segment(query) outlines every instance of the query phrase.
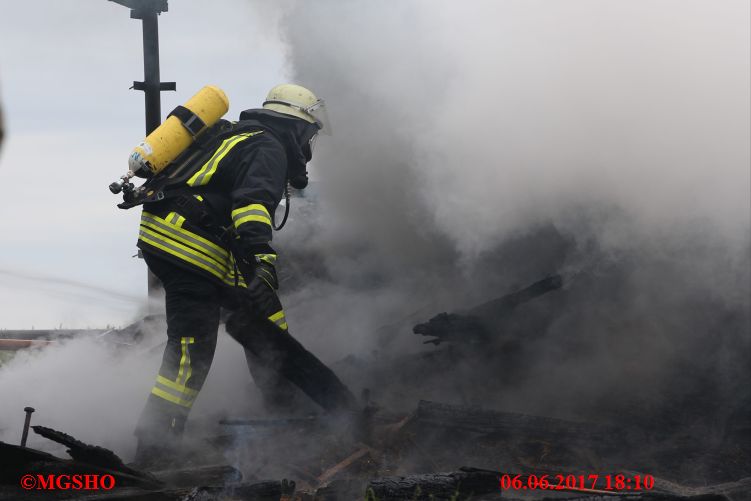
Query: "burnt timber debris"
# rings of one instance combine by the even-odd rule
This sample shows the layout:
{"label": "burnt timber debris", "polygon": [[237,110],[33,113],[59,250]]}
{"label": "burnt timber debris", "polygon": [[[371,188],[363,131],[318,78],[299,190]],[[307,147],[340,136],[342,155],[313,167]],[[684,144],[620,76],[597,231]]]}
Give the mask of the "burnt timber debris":
{"label": "burnt timber debris", "polygon": [[65,433],[49,428],[37,425],[32,427],[35,433],[54,442],[61,444],[68,447],[67,452],[75,461],[96,466],[110,470],[124,473],[136,477],[142,477],[145,484],[148,485],[152,484],[159,485],[159,481],[150,476],[126,466],[120,458],[113,452],[105,448],[84,443]]}
{"label": "burnt timber debris", "polygon": [[[423,401],[413,413],[402,417],[382,415],[373,421],[372,444],[359,443],[339,437],[336,429],[307,429],[300,433],[285,428],[285,421],[263,428],[273,433],[259,436],[238,435],[233,446],[222,445],[220,449],[257,450],[252,466],[260,474],[288,472],[280,480],[263,480],[227,464],[193,465],[158,471],[146,472],[124,464],[112,451],[84,443],[62,432],[39,426],[32,427],[36,433],[66,446],[72,459],[66,460],[41,451],[0,442],[0,499],[26,499],[17,479],[26,474],[110,474],[116,478],[117,488],[109,492],[90,493],[81,499],[102,500],[277,500],[281,501],[396,500],[519,499],[569,499],[604,500],[619,496],[632,500],[677,500],[714,501],[751,499],[751,477],[735,481],[695,487],[686,486],[657,477],[653,490],[640,492],[608,491],[601,480],[593,490],[572,488],[553,491],[501,491],[499,479],[504,473],[522,476],[590,473],[636,475],[641,473],[610,467],[603,452],[598,468],[582,462],[571,450],[587,446],[580,441],[574,447],[565,437],[578,434],[586,424]],[[301,447],[305,438],[318,444],[313,449],[294,453],[295,461],[305,463],[292,466],[282,458],[276,458],[277,465],[270,465],[263,452],[271,445],[286,449],[295,444]],[[460,465],[448,469],[449,464],[467,460],[482,463],[497,461],[506,468],[487,469]],[[596,427],[587,437],[595,457],[597,447],[607,428]],[[475,437],[473,443],[467,443],[473,454],[454,446],[457,439],[466,443],[469,436]],[[70,492],[48,493],[52,499],[71,499]],[[537,463],[518,456],[531,451],[539,455]],[[213,454],[205,454],[209,459],[223,456],[218,445]]]}
{"label": "burnt timber debris", "polygon": [[383,477],[372,480],[368,485],[365,499],[414,500],[449,499],[456,498],[465,499],[475,496],[497,492],[499,484],[499,473],[465,467],[455,472],[403,476]]}
{"label": "burnt timber debris", "polygon": [[[363,413],[348,424],[326,415],[292,415],[273,419],[241,417],[221,419],[214,429],[177,462],[151,472],[123,462],[115,453],[43,426],[33,426],[34,433],[66,446],[70,460],[23,446],[0,443],[0,499],[24,499],[29,494],[18,487],[19,477],[31,473],[109,473],[118,480],[114,491],[89,492],[83,497],[61,491],[46,494],[49,499],[131,500],[280,500],[288,501],[557,499],[605,501],[618,497],[632,501],[651,500],[734,501],[751,500],[751,453],[746,446],[750,428],[737,418],[713,449],[689,438],[679,441],[660,436],[660,430],[603,422],[589,422],[489,408],[475,403],[416,400],[399,411],[377,404],[386,391],[407,386],[420,396],[419,381],[457,361],[498,362],[501,352],[532,339],[530,327],[519,320],[537,303],[564,294],[562,276],[554,275],[460,313],[443,313],[415,326],[414,333],[428,337],[429,350],[377,365],[389,384],[363,392]],[[654,488],[648,491],[609,491],[601,479],[593,486],[552,491],[501,490],[499,478],[506,473],[523,479],[545,475],[654,475]],[[161,318],[151,317],[122,329],[95,334],[126,347],[139,341],[141,331]],[[501,368],[510,371],[505,358]]]}
{"label": "burnt timber debris", "polygon": [[420,335],[434,337],[424,343],[438,345],[444,342],[450,342],[470,344],[485,344],[492,341],[494,334],[508,322],[516,309],[521,305],[553,291],[560,289],[563,285],[563,278],[559,275],[551,275],[522,289],[487,302],[475,307],[464,313],[441,313],[431,318],[428,322],[419,324],[414,327],[413,332]]}

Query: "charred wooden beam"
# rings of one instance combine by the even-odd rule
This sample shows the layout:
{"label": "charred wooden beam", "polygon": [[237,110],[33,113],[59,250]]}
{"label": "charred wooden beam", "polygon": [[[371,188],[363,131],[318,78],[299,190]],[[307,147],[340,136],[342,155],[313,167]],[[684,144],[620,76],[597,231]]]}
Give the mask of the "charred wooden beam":
{"label": "charred wooden beam", "polygon": [[465,430],[485,434],[505,434],[510,437],[543,439],[570,444],[597,444],[601,446],[615,446],[615,437],[624,436],[624,429],[590,423],[576,422],[553,418],[516,413],[495,411],[474,407],[460,406],[420,400],[416,413],[414,427],[439,427]]}
{"label": "charred wooden beam", "polygon": [[320,424],[323,420],[317,416],[305,416],[307,417],[295,418],[263,419],[253,419],[231,418],[221,419],[218,424],[230,426],[240,426],[259,427],[263,428],[270,427],[274,428],[279,427],[285,427],[301,425],[311,425]]}
{"label": "charred wooden beam", "polygon": [[203,501],[225,499],[239,499],[253,501],[278,501],[284,496],[289,496],[294,493],[296,483],[286,480],[281,481],[265,481],[249,484],[241,484],[231,485],[224,487],[199,487],[195,488],[181,499],[181,501]]}
{"label": "charred wooden beam", "polygon": [[168,485],[173,487],[204,486],[223,486],[229,484],[236,484],[242,481],[243,476],[241,472],[232,466],[226,465],[212,465],[208,466],[157,471],[150,471],[154,476]]}
{"label": "charred wooden beam", "polygon": [[[33,449],[0,442],[0,484],[18,488],[20,478],[24,475],[31,474],[55,475],[94,474],[104,475],[108,474],[114,477],[118,486],[136,486],[147,489],[160,488],[163,484],[149,475],[139,472],[137,476],[125,472],[73,460],[62,459],[47,453]],[[21,499],[18,497],[11,497],[8,499]],[[0,499],[6,499],[1,496]]]}
{"label": "charred wooden beam", "polygon": [[471,309],[469,313],[481,317],[499,316],[510,313],[520,305],[553,291],[560,289],[563,285],[563,279],[560,275],[554,274],[534,283],[527,287],[520,290],[482,304]]}
{"label": "charred wooden beam", "polygon": [[339,501],[361,499],[363,498],[363,494],[366,490],[368,479],[363,477],[350,477],[333,480],[326,485],[317,489],[312,497],[313,501]]}
{"label": "charred wooden beam", "polygon": [[[710,485],[698,486],[688,486],[669,481],[663,478],[655,477],[654,488],[653,492],[657,494],[680,496],[688,498],[697,498],[701,496],[714,495],[720,495],[727,496],[735,501],[740,499],[751,500],[751,477],[746,477],[736,481]],[[643,477],[645,474],[641,472],[624,470],[620,472],[628,476],[639,475]]]}
{"label": "charred wooden beam", "polygon": [[160,486],[161,482],[148,473],[133,469],[125,465],[123,461],[116,454],[110,450],[105,448],[84,443],[65,433],[49,428],[37,425],[32,427],[35,433],[48,439],[70,448],[66,451],[75,461],[119,472],[142,479],[146,482]]}
{"label": "charred wooden beam", "polygon": [[265,481],[224,486],[199,486],[179,488],[170,488],[158,490],[147,491],[135,488],[116,489],[107,493],[95,494],[77,499],[88,501],[196,501],[242,500],[253,501],[280,501],[284,495],[288,498],[296,491],[294,482],[283,480],[279,481]]}
{"label": "charred wooden beam", "polygon": [[424,342],[424,344],[431,344],[438,345],[444,342],[458,341],[473,344],[486,340],[490,335],[483,322],[475,316],[443,312],[433,317],[426,323],[418,324],[413,328],[413,332],[420,335],[435,337]]}
{"label": "charred wooden beam", "polygon": [[465,499],[470,496],[485,494],[493,492],[500,492],[498,473],[470,468],[462,468],[458,471],[447,473],[433,473],[417,475],[384,477],[371,480],[367,488],[366,499],[370,501],[383,500],[444,500]]}
{"label": "charred wooden beam", "polygon": [[[493,332],[498,330],[498,325],[502,330],[502,325],[513,314],[517,307],[550,292],[562,288],[563,280],[560,275],[551,275],[522,289],[482,304],[461,313],[441,313],[435,316],[425,323],[418,324],[413,328],[413,332],[420,335],[434,337],[424,343],[439,344],[446,341],[474,344],[486,342],[493,337]],[[489,325],[493,325],[494,329],[490,329]]]}
{"label": "charred wooden beam", "polygon": [[17,485],[21,475],[25,474],[35,463],[48,463],[52,464],[65,462],[64,460],[48,453],[30,448],[0,442],[0,484],[6,484]]}

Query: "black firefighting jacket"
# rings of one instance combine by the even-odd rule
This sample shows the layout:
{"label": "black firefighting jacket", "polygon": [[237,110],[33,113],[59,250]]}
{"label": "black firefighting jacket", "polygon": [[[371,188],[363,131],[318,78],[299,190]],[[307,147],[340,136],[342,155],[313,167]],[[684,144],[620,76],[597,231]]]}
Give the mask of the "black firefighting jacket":
{"label": "black firefighting jacket", "polygon": [[178,183],[168,186],[164,191],[167,196],[163,200],[144,203],[137,246],[144,252],[156,254],[194,272],[202,274],[225,284],[244,286],[245,282],[235,267],[235,259],[255,257],[274,264],[276,255],[271,245],[273,215],[283,196],[288,178],[305,176],[305,164],[310,156],[305,146],[316,130],[313,124],[268,110],[252,109],[242,113],[238,122],[223,122],[209,130],[193,148],[202,148]]}

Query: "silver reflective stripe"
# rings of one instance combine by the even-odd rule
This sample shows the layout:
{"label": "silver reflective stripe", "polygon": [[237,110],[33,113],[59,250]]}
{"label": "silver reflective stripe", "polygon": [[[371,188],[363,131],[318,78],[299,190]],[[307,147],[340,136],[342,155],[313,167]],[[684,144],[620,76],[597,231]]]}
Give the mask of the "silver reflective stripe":
{"label": "silver reflective stripe", "polygon": [[142,228],[139,232],[140,238],[146,243],[154,242],[164,247],[168,248],[170,253],[180,256],[184,256],[185,260],[199,262],[202,267],[209,268],[211,272],[218,276],[219,278],[223,278],[226,274],[228,270],[220,268],[215,262],[202,258],[198,253],[193,254],[178,247],[168,240],[146,233]]}
{"label": "silver reflective stripe", "polygon": [[222,263],[227,259],[228,255],[226,252],[223,254],[216,249],[199,240],[194,238],[184,231],[179,231],[145,214],[142,215],[142,220],[146,221],[167,233],[181,237],[200,249],[196,249],[202,251],[210,257]]}

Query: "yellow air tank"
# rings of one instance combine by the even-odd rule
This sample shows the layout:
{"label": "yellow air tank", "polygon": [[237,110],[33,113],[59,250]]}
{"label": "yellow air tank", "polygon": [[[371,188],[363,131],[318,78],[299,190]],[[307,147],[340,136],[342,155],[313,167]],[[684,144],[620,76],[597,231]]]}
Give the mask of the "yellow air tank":
{"label": "yellow air tank", "polygon": [[211,85],[207,85],[186,102],[183,107],[178,107],[162,124],[146,137],[144,141],[134,148],[129,158],[128,166],[131,172],[135,173],[142,170],[157,174],[178,157],[194,140],[197,135],[213,125],[228,111],[229,101],[224,92],[218,87]]}

